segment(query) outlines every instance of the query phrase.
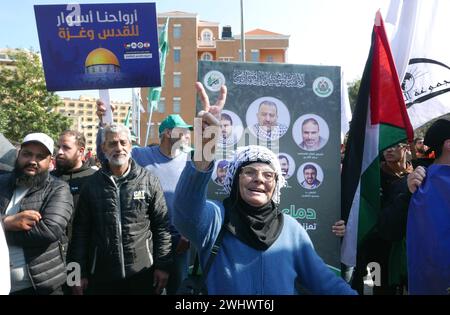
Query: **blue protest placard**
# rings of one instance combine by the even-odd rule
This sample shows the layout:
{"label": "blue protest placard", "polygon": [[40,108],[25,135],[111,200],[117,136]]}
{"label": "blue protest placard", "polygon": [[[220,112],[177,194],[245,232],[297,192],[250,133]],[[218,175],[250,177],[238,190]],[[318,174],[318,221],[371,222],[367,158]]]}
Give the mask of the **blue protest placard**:
{"label": "blue protest placard", "polygon": [[41,51],[47,87],[49,91],[77,90],[160,86],[160,76],[156,11],[154,3],[128,3],[126,4],[82,4],[54,5],[38,5],[34,6]]}

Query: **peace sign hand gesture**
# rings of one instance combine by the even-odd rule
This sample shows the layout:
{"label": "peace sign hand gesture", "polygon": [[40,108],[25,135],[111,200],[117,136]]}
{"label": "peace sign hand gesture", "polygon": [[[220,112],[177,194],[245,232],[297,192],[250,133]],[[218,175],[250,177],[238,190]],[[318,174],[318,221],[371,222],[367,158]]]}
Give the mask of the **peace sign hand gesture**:
{"label": "peace sign hand gesture", "polygon": [[[202,104],[203,109],[197,115],[194,131],[195,137],[195,151],[194,158],[197,168],[202,169],[207,169],[214,158],[216,137],[219,133],[220,123],[220,115],[226,101],[227,89],[225,85],[221,86],[219,97],[214,105],[211,105],[209,98],[201,82],[196,82],[196,90]],[[197,147],[201,144],[201,148]],[[201,129],[200,126],[200,121],[201,123]]]}

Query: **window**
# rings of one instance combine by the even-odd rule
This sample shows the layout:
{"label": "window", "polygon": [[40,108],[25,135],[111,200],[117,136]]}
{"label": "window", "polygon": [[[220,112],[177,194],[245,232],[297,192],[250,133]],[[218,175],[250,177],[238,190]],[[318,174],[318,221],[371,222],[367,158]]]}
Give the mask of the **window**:
{"label": "window", "polygon": [[[238,51],[239,59],[239,61],[243,61],[242,56],[242,51],[240,48]],[[244,55],[246,55],[246,49],[244,52]]]}
{"label": "window", "polygon": [[173,35],[174,39],[178,39],[181,38],[181,25],[179,24],[174,24],[173,27]]}
{"label": "window", "polygon": [[175,53],[173,54],[174,58],[174,63],[180,63],[181,55],[181,48],[175,48],[175,46],[173,52]]}
{"label": "window", "polygon": [[72,107],[70,108],[75,107],[75,103],[69,103],[69,107]]}
{"label": "window", "polygon": [[208,29],[204,29],[201,33],[201,37],[202,41],[204,41],[208,42],[212,41],[213,37],[213,36],[212,32]]}
{"label": "window", "polygon": [[201,59],[201,60],[208,61],[213,60],[213,56],[212,54],[208,52],[204,52],[203,54],[202,52]]}
{"label": "window", "polygon": [[259,50],[251,50],[251,61],[254,62],[259,62]]}
{"label": "window", "polygon": [[165,113],[165,106],[166,108],[165,102],[165,98],[160,98],[159,103],[158,101],[158,106],[157,111],[160,113]]}
{"label": "window", "polygon": [[181,73],[179,72],[174,72],[173,75],[173,87],[176,88],[180,88],[181,86]]}
{"label": "window", "polygon": [[156,128],[156,124],[155,123],[151,123],[150,129],[150,133],[149,138],[152,139],[156,137],[155,132]]}
{"label": "window", "polygon": [[272,55],[268,55],[267,58],[267,62],[273,62],[273,56]]}
{"label": "window", "polygon": [[181,111],[181,98],[177,97],[174,97],[173,100],[173,112],[176,113],[180,113]]}

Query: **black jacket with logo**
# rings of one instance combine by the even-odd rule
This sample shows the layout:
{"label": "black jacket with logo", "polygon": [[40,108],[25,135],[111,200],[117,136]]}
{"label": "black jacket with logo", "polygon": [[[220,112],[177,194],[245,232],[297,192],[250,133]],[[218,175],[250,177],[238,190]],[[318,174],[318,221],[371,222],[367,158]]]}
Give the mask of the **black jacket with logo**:
{"label": "black jacket with logo", "polygon": [[[98,170],[91,167],[86,163],[82,163],[84,164],[79,168],[71,171],[63,172],[57,169],[50,174],[68,183],[70,188],[70,191],[73,197],[74,210],[76,210],[80,193],[83,186],[91,175],[95,173]],[[67,227],[67,235],[70,241],[72,233],[72,226],[73,218],[76,212],[74,211],[71,219]]]}
{"label": "black jacket with logo", "polygon": [[[73,209],[73,203],[67,183],[64,182],[49,175],[46,180],[39,185],[31,188],[20,202],[20,208],[19,212],[26,210],[33,210],[37,211],[41,214],[42,218],[30,231],[5,231],[5,233],[8,245],[18,246],[23,248],[28,271],[34,288],[38,294],[47,294],[52,292],[66,282],[65,252],[64,248],[67,244],[67,238],[65,234],[66,227],[70,219]],[[0,175],[0,213],[4,215],[7,207],[11,200],[15,187],[15,173]]]}
{"label": "black jacket with logo", "polygon": [[123,279],[137,273],[154,265],[156,269],[167,270],[171,262],[171,245],[166,204],[161,186],[157,178],[131,160],[130,170],[118,187],[106,166],[90,177],[81,192],[79,201],[73,224],[73,234],[69,249],[69,260],[80,264],[83,278],[89,276],[97,281],[105,282]]}

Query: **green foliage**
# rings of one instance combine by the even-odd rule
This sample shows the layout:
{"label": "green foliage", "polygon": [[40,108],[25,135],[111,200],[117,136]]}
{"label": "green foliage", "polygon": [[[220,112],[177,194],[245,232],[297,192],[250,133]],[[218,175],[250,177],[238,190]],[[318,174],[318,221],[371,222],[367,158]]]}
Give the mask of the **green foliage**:
{"label": "green foliage", "polygon": [[15,62],[14,67],[0,66],[0,132],[4,134],[9,140],[20,142],[26,134],[33,132],[44,132],[55,140],[60,132],[70,127],[70,120],[62,115],[52,110],[57,106],[62,105],[62,102],[58,96],[53,93],[46,90],[44,74],[39,55],[33,52],[29,52],[22,50],[18,50],[7,53]]}
{"label": "green foliage", "polygon": [[348,90],[350,104],[352,114],[353,113],[357,100],[359,90],[361,81],[361,79],[356,79],[353,81],[348,83]]}

